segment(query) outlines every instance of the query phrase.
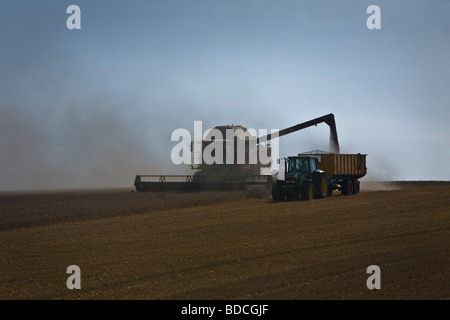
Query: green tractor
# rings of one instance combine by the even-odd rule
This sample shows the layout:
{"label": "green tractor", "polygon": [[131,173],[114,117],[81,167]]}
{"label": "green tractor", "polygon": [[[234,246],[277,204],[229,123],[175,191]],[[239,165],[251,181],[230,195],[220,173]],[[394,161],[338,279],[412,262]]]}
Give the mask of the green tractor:
{"label": "green tractor", "polygon": [[287,200],[311,200],[315,198],[325,198],[330,195],[329,188],[332,193],[333,189],[328,187],[328,181],[325,172],[317,168],[318,166],[318,160],[316,157],[304,156],[292,156],[285,159],[285,180],[278,180],[273,184],[272,191],[272,197],[274,201]]}

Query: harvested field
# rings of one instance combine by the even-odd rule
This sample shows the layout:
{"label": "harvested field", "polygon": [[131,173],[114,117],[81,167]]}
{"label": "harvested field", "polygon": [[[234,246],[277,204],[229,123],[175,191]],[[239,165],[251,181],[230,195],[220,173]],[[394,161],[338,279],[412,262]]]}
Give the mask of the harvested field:
{"label": "harvested field", "polygon": [[[0,193],[0,255],[0,299],[311,299],[450,299],[450,182],[397,182],[393,183],[363,184],[360,195],[344,196],[336,193],[330,198],[304,202],[272,202],[268,197],[256,197],[237,192],[229,193],[214,192],[192,193],[138,193],[127,190],[110,190],[27,193]],[[68,265],[78,265],[81,270],[81,290],[69,290],[66,286]],[[381,270],[381,290],[368,290],[366,268],[377,264]]]}

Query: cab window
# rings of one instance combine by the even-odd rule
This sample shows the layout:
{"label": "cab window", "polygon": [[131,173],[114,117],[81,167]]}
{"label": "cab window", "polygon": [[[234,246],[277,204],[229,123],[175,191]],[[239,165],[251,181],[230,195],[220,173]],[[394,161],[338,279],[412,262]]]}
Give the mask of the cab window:
{"label": "cab window", "polygon": [[314,158],[310,158],[309,161],[310,159],[310,171],[312,172],[316,170],[316,163]]}
{"label": "cab window", "polygon": [[293,158],[289,163],[289,172],[306,172],[310,171],[307,169],[309,168],[308,159],[304,158]]}

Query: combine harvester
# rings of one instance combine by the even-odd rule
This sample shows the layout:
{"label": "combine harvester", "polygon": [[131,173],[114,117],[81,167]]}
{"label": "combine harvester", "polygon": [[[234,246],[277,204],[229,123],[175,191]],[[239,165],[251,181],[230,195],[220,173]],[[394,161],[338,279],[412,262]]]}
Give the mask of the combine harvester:
{"label": "combine harvester", "polygon": [[[282,130],[276,133],[257,138],[251,135],[245,127],[239,126],[218,126],[214,128],[220,132],[223,137],[227,137],[226,133],[230,130],[235,131],[234,139],[214,140],[213,136],[207,135],[204,140],[192,143],[191,150],[195,143],[201,143],[201,153],[212,143],[222,142],[223,158],[222,164],[214,163],[210,164],[202,163],[191,168],[197,171],[192,175],[136,175],[134,184],[137,192],[150,191],[190,191],[213,190],[238,190],[253,189],[280,190],[280,195],[275,190],[275,199],[290,198],[289,183],[283,186],[280,180],[276,180],[278,172],[270,173],[271,164],[263,164],[258,157],[256,163],[249,161],[252,155],[264,153],[270,158],[272,152],[269,141],[321,123],[326,123],[330,128],[330,148],[333,154],[339,155],[339,146],[334,115],[329,114]],[[241,164],[237,161],[238,145],[245,145],[245,161]],[[329,179],[330,186],[329,190],[338,187],[334,177]],[[229,163],[225,160],[230,158],[234,160]],[[305,182],[310,179],[307,173]]]}

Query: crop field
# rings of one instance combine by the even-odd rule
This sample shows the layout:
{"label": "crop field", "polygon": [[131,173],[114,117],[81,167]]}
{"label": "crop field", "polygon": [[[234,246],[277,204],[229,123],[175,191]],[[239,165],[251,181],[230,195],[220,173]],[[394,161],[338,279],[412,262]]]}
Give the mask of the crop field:
{"label": "crop field", "polygon": [[[160,193],[138,193],[125,189],[40,192],[0,192],[0,300],[55,299],[166,299],[266,299],[275,300],[346,299],[450,299],[450,182],[387,182],[383,183],[362,183],[360,195],[344,196],[336,192],[329,198],[310,201],[273,202],[268,195],[240,192]],[[67,267],[76,264],[80,269],[81,289],[69,290],[66,284],[68,278]],[[381,288],[370,290],[366,284],[368,277],[367,268],[372,265],[379,266]]]}

